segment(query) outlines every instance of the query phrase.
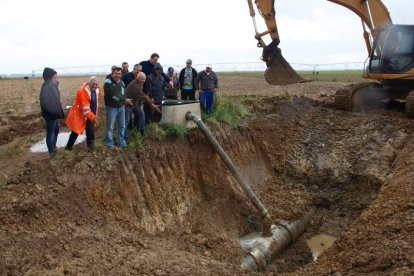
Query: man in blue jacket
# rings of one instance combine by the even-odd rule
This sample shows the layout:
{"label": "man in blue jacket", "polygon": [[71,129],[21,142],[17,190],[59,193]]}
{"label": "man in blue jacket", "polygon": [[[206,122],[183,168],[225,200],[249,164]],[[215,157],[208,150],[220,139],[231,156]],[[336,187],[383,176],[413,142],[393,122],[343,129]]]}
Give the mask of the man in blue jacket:
{"label": "man in blue jacket", "polygon": [[41,109],[42,115],[46,122],[46,142],[50,158],[56,156],[56,147],[57,139],[59,132],[59,119],[64,119],[64,113],[61,105],[60,96],[60,92],[58,88],[59,83],[57,80],[57,72],[51,68],[46,67],[43,72],[43,76],[44,82],[41,88],[39,100]]}

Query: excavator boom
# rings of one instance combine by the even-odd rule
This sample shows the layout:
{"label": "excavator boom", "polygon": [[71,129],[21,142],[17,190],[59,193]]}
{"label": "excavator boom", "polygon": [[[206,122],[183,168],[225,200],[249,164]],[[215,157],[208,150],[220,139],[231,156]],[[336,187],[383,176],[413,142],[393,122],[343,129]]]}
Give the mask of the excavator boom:
{"label": "excavator boom", "polygon": [[[255,0],[256,7],[266,24],[267,30],[263,32],[259,32],[255,20],[255,10],[253,4],[253,0],[247,0],[251,17],[252,17],[255,30],[255,37],[258,41],[257,46],[263,48],[262,60],[266,62],[267,68],[265,72],[265,78],[268,83],[273,84],[281,85],[297,83],[307,81],[299,76],[291,66],[284,58],[279,47],[280,40],[276,22],[275,0]],[[384,4],[379,0],[327,0],[347,8],[351,10],[361,18],[368,55],[372,52],[372,45],[375,38],[377,29],[391,25],[392,21],[388,11]],[[267,45],[262,38],[268,34],[272,42]],[[366,27],[368,28],[370,32],[367,31]]]}

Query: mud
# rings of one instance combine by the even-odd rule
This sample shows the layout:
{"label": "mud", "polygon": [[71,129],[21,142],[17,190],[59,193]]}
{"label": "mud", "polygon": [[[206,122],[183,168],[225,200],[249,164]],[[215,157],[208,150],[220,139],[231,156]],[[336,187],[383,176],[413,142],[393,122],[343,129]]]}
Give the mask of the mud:
{"label": "mud", "polygon": [[[253,273],[239,270],[242,254],[239,245],[239,237],[261,229],[256,211],[201,133],[193,129],[185,139],[167,139],[163,141],[146,141],[142,149],[114,151],[99,148],[93,155],[81,150],[52,159],[33,154],[11,158],[17,164],[0,183],[0,274],[8,275],[143,275],[239,275]],[[317,212],[306,233],[269,267],[266,274],[319,275],[354,275],[363,273],[380,274],[409,275],[413,273],[414,190],[412,185],[414,161],[410,154],[414,152],[412,143],[414,122],[395,110],[373,110],[367,113],[354,113],[334,110],[331,97],[282,97],[248,98],[253,115],[243,121],[238,128],[212,125],[213,133],[262,199],[275,219],[295,220],[311,205],[317,206]],[[306,241],[319,233],[339,237],[331,247],[321,254],[315,263]]]}

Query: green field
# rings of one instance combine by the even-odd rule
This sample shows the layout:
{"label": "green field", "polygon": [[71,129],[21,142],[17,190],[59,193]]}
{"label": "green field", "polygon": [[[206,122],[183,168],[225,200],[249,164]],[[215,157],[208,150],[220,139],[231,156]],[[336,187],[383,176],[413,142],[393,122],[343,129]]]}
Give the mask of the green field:
{"label": "green field", "polygon": [[[329,71],[319,71],[316,75],[311,71],[298,71],[298,74],[304,78],[314,81],[325,82],[358,82],[363,81],[362,74],[362,70],[331,70]],[[264,72],[219,72],[219,75],[226,76],[233,76],[254,77],[263,77]]]}

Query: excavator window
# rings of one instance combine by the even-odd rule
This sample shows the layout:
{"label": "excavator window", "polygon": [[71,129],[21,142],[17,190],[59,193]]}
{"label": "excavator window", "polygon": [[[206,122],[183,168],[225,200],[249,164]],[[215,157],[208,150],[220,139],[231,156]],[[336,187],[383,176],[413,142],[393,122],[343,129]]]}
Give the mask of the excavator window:
{"label": "excavator window", "polygon": [[402,72],[408,68],[412,67],[414,60],[414,31],[412,27],[402,27],[397,25],[393,25],[389,30],[384,41],[382,49],[382,55],[380,63],[380,68],[383,73],[393,73]]}
{"label": "excavator window", "polygon": [[371,57],[370,68],[372,73],[394,73],[403,72],[414,65],[414,30],[413,26],[394,25],[390,27],[380,31],[377,36],[377,40],[374,46],[374,52]]}

